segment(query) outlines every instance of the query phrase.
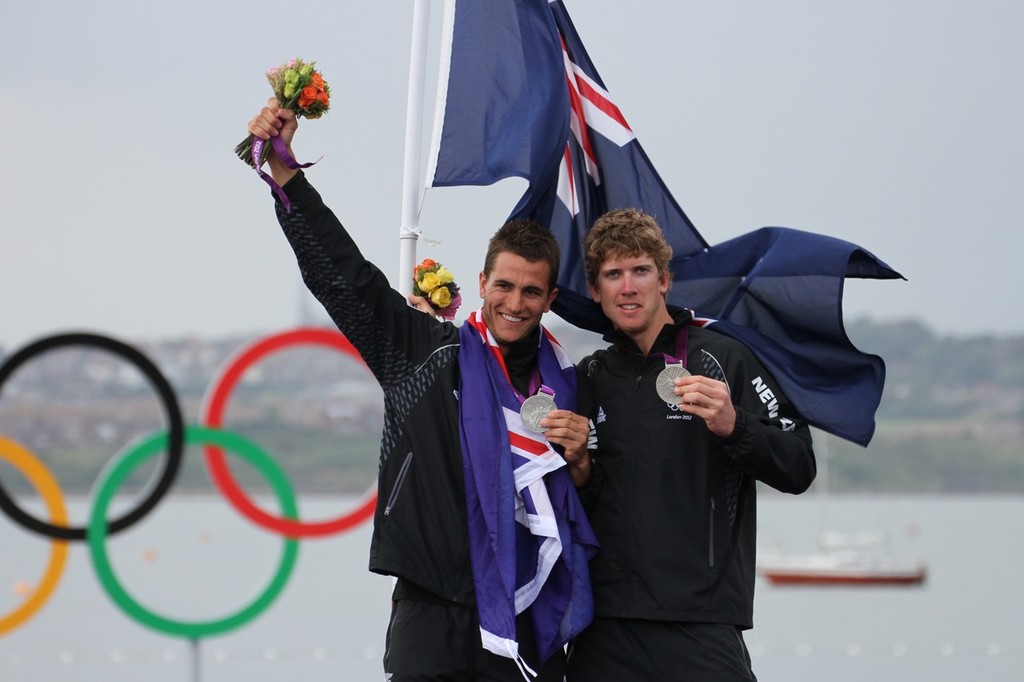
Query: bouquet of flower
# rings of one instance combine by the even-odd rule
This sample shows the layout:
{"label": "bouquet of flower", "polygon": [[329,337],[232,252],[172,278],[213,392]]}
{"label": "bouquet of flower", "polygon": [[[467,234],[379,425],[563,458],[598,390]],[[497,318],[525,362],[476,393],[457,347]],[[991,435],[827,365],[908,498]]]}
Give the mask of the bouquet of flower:
{"label": "bouquet of flower", "polygon": [[454,280],[453,274],[446,267],[429,258],[424,260],[414,268],[414,278],[413,294],[427,299],[438,316],[445,320],[453,320],[462,300],[458,287]]}
{"label": "bouquet of flower", "polygon": [[[307,63],[300,59],[292,59],[279,67],[271,68],[266,72],[266,76],[281,107],[295,111],[297,117],[305,117],[309,119],[319,118],[329,110],[330,100],[330,89],[320,72],[315,69],[315,61]],[[243,142],[236,146],[235,152],[241,160],[251,166],[255,167],[251,156],[254,137],[250,134]],[[260,160],[261,166],[269,152],[270,145],[264,145]]]}

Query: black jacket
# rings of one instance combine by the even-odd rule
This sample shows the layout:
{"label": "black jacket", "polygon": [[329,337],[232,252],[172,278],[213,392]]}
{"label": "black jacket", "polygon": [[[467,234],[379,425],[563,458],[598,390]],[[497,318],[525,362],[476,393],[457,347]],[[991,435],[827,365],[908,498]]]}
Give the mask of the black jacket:
{"label": "black jacket", "polygon": [[475,603],[470,565],[458,413],[458,328],[409,307],[402,295],[392,290],[383,272],[363,257],[357,246],[301,172],[284,186],[293,208],[289,214],[277,203],[278,219],[295,252],[304,281],[348,339],[352,342],[384,390],[385,414],[379,463],[378,490],[369,565],[372,572],[401,577],[438,597],[467,605]]}
{"label": "black jacket", "polygon": [[[784,492],[798,493],[807,489],[816,474],[809,430],[786,400],[775,381],[741,342],[691,323],[689,312],[675,311],[675,325],[666,325],[646,358],[628,337],[615,331],[605,338],[614,345],[585,358],[578,366],[580,378],[580,412],[588,415],[596,429],[591,476],[581,493],[602,549],[591,567],[598,616],[732,624],[752,628],[756,531],[756,479]],[[685,324],[687,332],[687,367],[691,373],[710,376],[728,383],[737,415],[735,432],[725,440],[713,435],[700,418],[683,413],[658,397],[653,384],[665,364],[662,353],[673,355],[677,331]]]}

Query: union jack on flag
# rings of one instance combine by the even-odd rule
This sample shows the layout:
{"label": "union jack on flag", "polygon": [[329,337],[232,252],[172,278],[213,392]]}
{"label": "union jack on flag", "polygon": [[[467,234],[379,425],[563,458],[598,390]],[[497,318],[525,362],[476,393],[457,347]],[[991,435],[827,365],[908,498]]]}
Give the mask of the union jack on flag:
{"label": "union jack on flag", "polygon": [[745,342],[762,360],[809,423],[865,446],[874,432],[874,415],[881,398],[885,372],[881,358],[858,351],[845,335],[841,309],[843,283],[847,277],[894,279],[902,276],[862,247],[834,238],[787,228],[763,228],[716,246],[709,246],[664,185],[590,59],[561,0],[450,0],[446,12],[438,116],[428,180],[429,186],[486,185],[511,176],[525,177],[530,186],[509,217],[529,217],[552,230],[562,249],[558,296],[552,310],[574,325],[597,332],[607,331],[609,322],[590,298],[583,266],[582,237],[599,215],[613,208],[635,207],[655,217],[674,251],[669,305],[690,308],[708,324]]}

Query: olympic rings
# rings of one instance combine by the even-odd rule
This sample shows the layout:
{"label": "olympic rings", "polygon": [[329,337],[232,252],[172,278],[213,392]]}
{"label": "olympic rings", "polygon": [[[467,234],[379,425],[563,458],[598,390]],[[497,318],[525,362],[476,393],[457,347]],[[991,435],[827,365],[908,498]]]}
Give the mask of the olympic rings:
{"label": "olympic rings", "polygon": [[[68,540],[87,540],[96,572],[104,588],[121,609],[144,625],[172,635],[196,638],[231,630],[256,617],[276,599],[290,576],[297,558],[297,537],[333,534],[353,527],[371,517],[377,500],[374,484],[352,510],[327,522],[300,523],[292,488],[283,472],[264,451],[241,435],[219,428],[228,396],[247,367],[269,353],[303,342],[333,347],[363,362],[355,348],[338,332],[312,328],[303,328],[267,337],[243,351],[220,373],[204,401],[204,424],[185,427],[174,391],[155,365],[138,350],[108,337],[85,333],[58,334],[32,343],[0,363],[0,390],[19,365],[55,347],[82,345],[106,350],[137,366],[160,396],[168,422],[166,430],[139,443],[113,461],[108,473],[102,474],[87,527],[70,528],[59,485],[41,461],[16,442],[0,435],[0,457],[22,472],[44,500],[51,520],[47,523],[31,516],[18,507],[0,482],[0,508],[19,525],[53,540],[49,562],[40,584],[21,606],[0,619],[0,634],[19,626],[35,613],[52,594],[66,564]],[[186,443],[203,443],[208,466],[216,484],[235,508],[259,525],[270,528],[285,536],[283,554],[274,577],[259,596],[237,613],[213,621],[199,622],[174,621],[147,610],[131,597],[116,579],[105,550],[105,538],[138,522],[159,502],[174,482]],[[111,499],[133,469],[162,450],[167,450],[164,466],[148,494],[133,511],[109,523],[105,519]],[[230,449],[261,471],[270,483],[281,504],[282,516],[272,516],[255,507],[233,480],[220,447]]]}
{"label": "olympic rings", "polygon": [[[183,622],[161,616],[145,608],[129,595],[117,580],[111,568],[104,544],[106,533],[105,515],[113,495],[134,468],[146,459],[161,451],[167,444],[167,434],[157,434],[132,448],[113,468],[100,484],[88,527],[88,540],[91,556],[100,581],[117,605],[127,614],[146,626],[165,633],[194,639],[225,632],[240,626],[257,616],[271,604],[284,587],[295,565],[298,549],[297,539],[284,538],[284,551],[276,572],[265,590],[250,604],[236,613],[217,620],[198,622]],[[244,458],[264,474],[278,498],[285,516],[294,519],[297,515],[294,494],[282,470],[256,445],[238,434],[189,425],[184,434],[187,443],[206,442],[228,448]]]}
{"label": "olympic rings", "polygon": [[[276,517],[263,511],[252,502],[233,478],[222,452],[214,447],[207,446],[204,450],[208,469],[214,483],[236,509],[254,523],[289,537],[305,537],[322,536],[340,532],[359,524],[372,516],[376,503],[376,483],[372,484],[354,509],[334,519],[320,522],[304,522]],[[316,344],[336,349],[363,362],[358,352],[344,336],[335,331],[315,328],[302,328],[263,339],[244,349],[224,367],[211,385],[213,389],[204,396],[201,421],[206,427],[222,428],[224,410],[228,398],[247,368],[265,356],[290,346],[301,344]]]}
{"label": "olympic rings", "polygon": [[[156,483],[135,509],[109,524],[109,532],[113,534],[126,529],[140,520],[153,508],[168,491],[179,470],[183,447],[183,420],[173,389],[155,365],[139,351],[132,347],[108,337],[85,333],[68,333],[41,339],[21,349],[0,366],[0,390],[16,368],[35,356],[58,347],[79,345],[96,347],[110,352],[135,365],[156,389],[164,406],[168,422],[168,449],[163,468]],[[38,520],[25,512],[14,502],[0,482],[0,506],[15,522],[32,531],[55,539],[82,540],[86,539],[86,529],[82,527],[70,527],[66,525],[57,525]]]}
{"label": "olympic rings", "polygon": [[[0,436],[0,459],[6,460],[23,474],[31,483],[43,499],[48,509],[52,521],[57,524],[67,525],[67,513],[58,484],[44,464],[23,447],[10,439]],[[46,602],[54,590],[66,564],[68,547],[66,541],[53,541],[51,549],[48,565],[38,585],[24,603],[5,616],[0,617],[0,634],[14,629],[27,620]]]}

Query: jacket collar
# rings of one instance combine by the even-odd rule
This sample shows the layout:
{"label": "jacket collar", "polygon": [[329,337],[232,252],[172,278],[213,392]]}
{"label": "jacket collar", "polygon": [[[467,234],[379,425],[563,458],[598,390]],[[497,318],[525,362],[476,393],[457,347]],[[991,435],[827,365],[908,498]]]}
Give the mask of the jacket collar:
{"label": "jacket collar", "polygon": [[540,339],[541,329],[539,324],[535,329],[522,339],[509,345],[504,358],[509,377],[515,388],[525,395],[528,390],[529,380],[535,366]]}

